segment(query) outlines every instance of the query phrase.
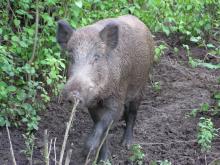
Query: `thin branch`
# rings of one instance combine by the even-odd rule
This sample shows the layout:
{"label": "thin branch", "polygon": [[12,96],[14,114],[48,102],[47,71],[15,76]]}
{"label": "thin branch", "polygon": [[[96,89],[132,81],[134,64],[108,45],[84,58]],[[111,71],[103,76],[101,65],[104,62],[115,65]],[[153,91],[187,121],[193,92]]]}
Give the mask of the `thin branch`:
{"label": "thin branch", "polygon": [[57,165],[56,154],[56,139],[58,138],[55,138],[54,141],[54,147],[53,145],[54,149],[54,161],[55,163],[53,164]]}
{"label": "thin branch", "polygon": [[112,120],[107,129],[105,135],[102,140],[100,145],[99,146],[97,151],[96,154],[94,162],[94,164],[97,164],[98,157],[102,146],[104,143],[107,137],[109,131],[113,122],[113,120]]}
{"label": "thin branch", "polygon": [[34,145],[34,140],[31,147],[31,153],[29,162],[30,164],[31,165],[33,164],[33,159]]}
{"label": "thin branch", "polygon": [[35,30],[35,34],[34,43],[32,55],[29,61],[28,62],[29,65],[31,65],[34,59],[36,54],[36,50],[37,46],[38,36],[39,22],[39,2],[40,1],[36,0],[36,6],[37,4],[36,9],[36,14],[35,25],[36,23]]}
{"label": "thin branch", "polygon": [[[11,7],[10,2],[11,1],[7,0],[9,10],[11,11],[14,18],[17,19],[17,18],[12,8]],[[21,34],[22,31],[20,26],[18,26],[18,32],[20,32]]]}
{"label": "thin branch", "polygon": [[75,114],[76,108],[79,102],[79,101],[80,100],[76,99],[75,103],[71,112],[70,118],[68,123],[67,124],[66,130],[65,133],[63,142],[61,151],[60,156],[59,165],[62,165],[63,157],[66,146],[68,136],[72,121],[75,116]]}
{"label": "thin branch", "polygon": [[91,149],[87,155],[86,160],[84,164],[84,165],[88,165],[88,164],[90,161],[89,156],[90,158],[91,151]]}
{"label": "thin branch", "polygon": [[45,165],[49,165],[49,159],[48,146],[48,134],[47,130],[44,130],[44,157]]}
{"label": "thin branch", "polygon": [[70,161],[72,153],[72,149],[69,149],[67,153],[66,160],[65,161],[65,165],[69,165],[70,163]]}
{"label": "thin branch", "polygon": [[51,139],[50,142],[48,154],[48,158],[50,158],[50,155],[52,147],[53,139]]}
{"label": "thin branch", "polygon": [[13,162],[14,165],[17,165],[15,158],[12,144],[9,130],[7,125],[6,124],[7,135],[8,133],[8,138],[10,145],[10,150]]}

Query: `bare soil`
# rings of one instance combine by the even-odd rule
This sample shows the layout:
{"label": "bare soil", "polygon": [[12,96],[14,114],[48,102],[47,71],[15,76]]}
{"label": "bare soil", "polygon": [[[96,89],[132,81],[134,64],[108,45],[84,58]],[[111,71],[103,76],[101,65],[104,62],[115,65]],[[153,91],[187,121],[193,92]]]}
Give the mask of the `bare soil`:
{"label": "bare soil", "polygon": [[[212,98],[213,91],[220,90],[220,87],[217,82],[217,78],[220,77],[220,70],[211,70],[203,68],[191,68],[188,64],[188,59],[186,55],[186,51],[182,48],[177,39],[170,39],[166,39],[169,49],[161,59],[161,61],[155,65],[151,75],[151,81],[160,83],[161,88],[158,92],[152,87],[152,83],[149,83],[146,91],[146,95],[139,109],[136,125],[134,129],[134,143],[140,144],[143,148],[143,150],[146,155],[144,164],[146,165],[155,160],[169,160],[174,165],[204,165],[220,157],[220,137],[216,138],[213,144],[213,148],[207,154],[201,153],[200,148],[196,141],[198,117],[194,118],[185,117],[192,109],[197,108],[203,103],[215,104]],[[41,119],[39,129],[36,133],[35,147],[33,155],[33,164],[38,165],[43,165],[43,133],[46,128],[49,132],[49,138],[57,138],[56,144],[57,158],[59,155],[66,126],[65,124],[69,118],[71,108],[67,105],[61,105],[54,101],[47,106],[47,109],[41,112]],[[76,113],[76,119],[73,124],[68,140],[67,148],[73,148],[71,165],[83,165],[85,160],[82,154],[83,144],[91,130],[93,125],[92,121],[87,111],[83,110]],[[122,138],[124,126],[124,121],[120,121],[112,127],[108,136],[112,159],[114,165],[120,165],[129,164],[127,160],[130,154],[128,150],[121,146],[120,142]],[[24,132],[24,128],[10,128],[11,136],[17,162],[18,165],[29,165],[28,161],[23,152],[20,152],[25,149],[24,139],[22,135]],[[12,165],[8,140],[5,128],[0,128],[0,165]],[[204,49],[191,45],[192,56],[203,59],[207,53]],[[215,127],[220,128],[220,116],[214,117]],[[174,46],[179,47],[179,51],[176,55],[173,50]],[[161,36],[155,38],[159,42],[165,38]],[[54,158],[54,151],[51,151],[51,157]]]}

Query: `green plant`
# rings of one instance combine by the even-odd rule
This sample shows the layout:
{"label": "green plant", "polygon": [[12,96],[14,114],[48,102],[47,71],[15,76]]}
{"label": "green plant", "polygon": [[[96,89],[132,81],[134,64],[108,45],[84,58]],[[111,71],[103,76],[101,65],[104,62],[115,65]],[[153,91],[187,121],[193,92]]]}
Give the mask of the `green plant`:
{"label": "green plant", "polygon": [[97,165],[111,165],[110,161],[108,160],[106,161],[102,161]]}
{"label": "green plant", "polygon": [[171,162],[167,160],[162,160],[164,161],[159,161],[159,165],[171,165]]}
{"label": "green plant", "polygon": [[163,51],[166,49],[168,49],[166,45],[162,44],[161,44],[155,48],[155,50],[154,61],[158,62],[160,59],[162,55],[164,55],[165,52]]}
{"label": "green plant", "polygon": [[161,86],[160,82],[155,82],[151,85],[153,85],[153,89],[157,92],[161,90]]}
{"label": "green plant", "polygon": [[130,150],[131,152],[131,156],[129,158],[130,161],[138,165],[142,165],[143,164],[143,160],[145,155],[143,151],[141,146],[139,144],[135,144],[133,145],[132,145]]}
{"label": "green plant", "polygon": [[217,135],[217,129],[215,129],[213,123],[210,118],[201,117],[199,122],[198,124],[198,128],[197,141],[198,143],[201,147],[202,152],[206,152],[210,150],[211,149],[211,145],[213,140]]}
{"label": "green plant", "polygon": [[167,160],[161,160],[157,161],[155,160],[151,162],[150,161],[150,165],[159,165],[157,164],[162,165],[172,165],[170,164],[172,163]]}
{"label": "green plant", "polygon": [[211,106],[207,103],[203,103],[199,108],[195,109],[194,109],[185,116],[190,117],[196,117],[198,113],[201,114],[205,115],[209,115],[213,116],[217,114],[218,112],[219,114],[218,104],[215,106]]}
{"label": "green plant", "polygon": [[30,162],[32,159],[34,148],[34,142],[35,138],[33,134],[31,133],[25,133],[27,134],[23,134],[23,137],[25,141],[25,149],[20,152],[23,152],[29,160]]}
{"label": "green plant", "polygon": [[189,57],[189,63],[190,63],[193,68],[194,66],[194,68],[199,66],[201,67],[205,67],[209,69],[218,69],[220,68],[220,64],[219,63],[215,64],[213,64],[209,62],[205,62],[205,61],[207,57],[207,56],[211,56],[216,58],[220,58],[220,49],[219,45],[218,47],[214,46],[212,43],[208,43],[207,45],[206,41],[199,36],[197,37],[192,36],[190,39],[190,41],[191,41],[198,44],[198,46],[200,46],[205,47],[205,48],[208,52],[205,58],[203,59],[205,60],[194,59],[188,55]]}
{"label": "green plant", "polygon": [[214,99],[216,100],[216,109],[219,110],[220,108],[220,92],[216,92],[214,95]]}

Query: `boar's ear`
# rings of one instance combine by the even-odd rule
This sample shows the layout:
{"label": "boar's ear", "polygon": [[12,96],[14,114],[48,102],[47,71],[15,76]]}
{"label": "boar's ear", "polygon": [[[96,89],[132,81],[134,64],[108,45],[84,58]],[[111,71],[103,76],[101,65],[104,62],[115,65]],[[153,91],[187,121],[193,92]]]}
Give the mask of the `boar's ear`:
{"label": "boar's ear", "polygon": [[74,30],[67,22],[63,20],[59,20],[58,22],[57,33],[56,35],[57,41],[60,45],[61,47],[65,49],[70,38]]}
{"label": "boar's ear", "polygon": [[109,49],[110,47],[110,50],[115,48],[117,46],[118,42],[118,33],[119,29],[117,24],[115,23],[110,23],[106,25],[100,33],[100,37],[105,44],[106,44]]}

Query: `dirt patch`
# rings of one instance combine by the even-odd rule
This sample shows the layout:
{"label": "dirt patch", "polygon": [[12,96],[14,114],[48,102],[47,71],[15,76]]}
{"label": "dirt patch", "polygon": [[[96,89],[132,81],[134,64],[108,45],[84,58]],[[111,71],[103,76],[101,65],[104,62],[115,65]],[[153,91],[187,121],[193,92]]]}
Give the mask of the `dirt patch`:
{"label": "dirt patch", "polygon": [[[172,162],[173,165],[201,165],[205,164],[205,155],[200,152],[200,148],[196,142],[196,133],[198,118],[186,118],[186,114],[194,108],[198,107],[205,102],[213,104],[212,96],[213,92],[220,89],[216,79],[220,76],[219,70],[210,70],[203,68],[190,68],[187,62],[186,52],[180,48],[179,54],[176,56],[172,50],[167,51],[165,55],[161,59],[160,63],[155,65],[151,78],[153,82],[160,82],[161,90],[157,91],[149,84],[146,91],[146,95],[140,107],[135,128],[135,143],[141,144],[145,153],[145,165],[154,160],[162,160],[166,159]],[[62,106],[55,102],[51,102],[46,111],[41,113],[41,120],[39,129],[36,133],[35,148],[33,155],[34,164],[44,165],[42,156],[43,148],[43,133],[46,128],[49,132],[51,138],[57,138],[56,147],[57,145],[57,155],[60,150],[65,129],[65,124],[68,120],[71,108],[66,105]],[[91,130],[93,124],[87,111],[77,111],[76,118],[69,136],[68,147],[73,149],[71,165],[82,165],[84,162],[84,158],[82,155],[83,144]],[[113,126],[108,136],[113,163],[115,165],[124,165],[130,153],[124,148],[120,144],[122,137],[125,122],[121,121]],[[14,144],[15,155],[18,165],[27,165],[28,161],[25,156],[21,151],[25,149],[24,140],[22,136],[23,129],[17,129],[11,128],[12,143]],[[4,128],[0,128],[0,165],[12,165],[9,149],[9,145],[6,132]],[[220,157],[220,137],[215,140],[213,149],[206,155],[207,162],[211,162],[212,160]],[[193,53],[197,57],[203,58],[206,53],[202,48],[192,47]],[[172,47],[178,46],[178,41],[172,40],[166,42]],[[215,118],[216,127],[220,128],[220,119]],[[51,150],[51,156],[54,157],[54,152]]]}

